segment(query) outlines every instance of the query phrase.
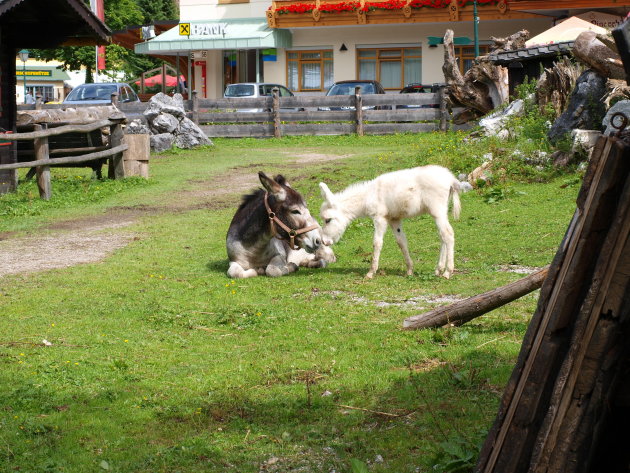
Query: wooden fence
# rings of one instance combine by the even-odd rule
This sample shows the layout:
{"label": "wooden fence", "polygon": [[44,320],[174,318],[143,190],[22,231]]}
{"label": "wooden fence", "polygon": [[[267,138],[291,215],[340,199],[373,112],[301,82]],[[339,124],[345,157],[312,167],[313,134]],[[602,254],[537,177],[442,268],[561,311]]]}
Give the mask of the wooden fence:
{"label": "wooden fence", "polygon": [[[191,117],[209,137],[278,137],[289,135],[391,134],[405,132],[424,132],[448,129],[449,115],[447,111],[444,88],[437,93],[397,94],[377,94],[361,95],[357,89],[355,95],[341,96],[307,96],[279,97],[276,91],[272,97],[250,98],[231,98],[211,100],[198,99],[194,93],[191,102]],[[439,108],[431,108],[435,104],[439,104]]]}
{"label": "wooden fence", "polygon": [[[37,182],[41,199],[49,200],[52,194],[50,175],[50,166],[83,163],[106,158],[110,158],[110,169],[109,176],[114,179],[124,177],[123,151],[128,150],[128,145],[123,143],[123,135],[122,124],[125,120],[124,115],[96,121],[88,124],[71,124],[58,126],[54,128],[48,128],[46,124],[35,124],[33,132],[3,134],[1,139],[9,141],[23,141],[32,140],[34,149],[34,160],[0,165],[0,170],[12,170],[22,168],[36,168]],[[109,143],[104,150],[102,146],[83,147],[80,151],[90,151],[86,154],[54,158],[50,158],[49,138],[55,136],[71,133],[90,133],[108,126],[110,130]],[[64,150],[59,150],[68,153],[76,152],[77,148]]]}
{"label": "wooden fence", "polygon": [[[292,135],[391,134],[406,132],[426,132],[456,128],[449,124],[450,116],[447,110],[444,88],[435,93],[393,94],[375,94],[363,95],[357,90],[353,96],[307,96],[279,97],[277,93],[273,96],[254,98],[199,99],[194,91],[191,100],[184,100],[184,107],[189,118],[201,127],[208,137],[278,137]],[[143,119],[142,115],[148,103],[118,103],[114,95],[111,100],[130,120],[137,118]],[[69,108],[63,104],[44,104],[40,108]],[[19,105],[18,110],[33,109],[38,105]],[[440,108],[434,108],[438,103]]]}

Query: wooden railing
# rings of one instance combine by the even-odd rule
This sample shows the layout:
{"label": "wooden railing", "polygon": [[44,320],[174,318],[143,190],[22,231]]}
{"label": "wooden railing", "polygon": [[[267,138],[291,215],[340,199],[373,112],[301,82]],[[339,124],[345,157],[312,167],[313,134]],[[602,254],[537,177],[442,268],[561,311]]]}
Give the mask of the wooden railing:
{"label": "wooden railing", "polygon": [[[64,125],[54,128],[47,128],[47,124],[34,124],[35,131],[22,133],[2,134],[0,139],[10,141],[18,141],[33,140],[35,160],[0,165],[0,170],[9,170],[23,168],[36,168],[37,182],[41,199],[49,200],[52,194],[50,175],[50,166],[67,164],[82,163],[106,158],[110,158],[110,177],[115,179],[124,177],[123,159],[122,154],[128,147],[123,141],[122,123],[127,119],[122,116],[97,121],[88,124],[78,125]],[[88,133],[108,126],[110,130],[109,144],[105,150],[100,147],[81,148],[85,151],[94,151],[82,155],[51,158],[48,141],[49,137],[70,133]]]}
{"label": "wooden railing", "polygon": [[[275,137],[300,135],[389,134],[408,132],[419,133],[458,128],[450,123],[450,117],[446,104],[444,87],[440,87],[436,93],[422,93],[400,94],[396,93],[363,95],[359,91],[349,96],[299,96],[289,97],[269,96],[257,98],[239,98],[199,99],[197,93],[193,91],[191,100],[184,100],[186,115],[204,131],[208,137]],[[112,101],[126,116],[128,121],[138,117],[144,121],[143,113],[147,107],[147,103],[118,103],[114,96]],[[45,104],[42,108],[68,108],[63,104]],[[20,106],[21,109],[32,108],[36,106]]]}
{"label": "wooden railing", "polygon": [[276,94],[270,97],[252,98],[229,98],[212,100],[198,99],[193,91],[193,100],[185,102],[191,109],[190,117],[210,137],[279,137],[289,135],[389,134],[407,132],[446,131],[449,127],[449,115],[446,108],[444,89],[442,88],[436,93],[391,94],[375,94],[361,95],[357,89],[355,95],[341,96],[306,96],[280,97]]}

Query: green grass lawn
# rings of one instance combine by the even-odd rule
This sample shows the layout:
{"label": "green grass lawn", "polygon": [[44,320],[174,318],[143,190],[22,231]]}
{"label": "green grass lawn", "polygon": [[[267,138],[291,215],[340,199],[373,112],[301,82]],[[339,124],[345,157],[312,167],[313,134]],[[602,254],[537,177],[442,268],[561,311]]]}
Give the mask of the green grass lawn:
{"label": "green grass lawn", "polygon": [[[462,194],[462,218],[453,223],[456,237],[455,276],[449,281],[432,276],[440,247],[433,220],[424,216],[405,223],[416,274],[406,278],[403,259],[391,234],[386,235],[379,276],[366,281],[371,253],[372,225],[369,220],[355,220],[335,249],[339,261],[325,269],[305,269],[281,279],[259,278],[232,281],[226,276],[225,232],[241,197],[228,187],[221,202],[206,202],[201,191],[230,173],[281,172],[305,196],[315,216],[321,203],[317,183],[324,179],[333,191],[390,170],[430,163],[446,165],[456,173],[471,171],[488,151],[502,153],[495,142],[465,143],[460,133],[376,137],[312,137],[271,140],[215,140],[215,147],[151,157],[151,180],[93,181],[84,169],[53,169],[53,200],[39,201],[34,184],[24,184],[17,194],[0,197],[0,232],[8,238],[53,233],[51,223],[100,215],[114,208],[152,208],[157,210],[137,217],[132,226],[106,231],[133,232],[133,241],[98,263],[0,278],[0,471],[81,473],[107,471],[124,473],[227,472],[411,472],[456,471],[455,464],[473,465],[479,443],[492,422],[538,296],[536,292],[458,328],[402,331],[403,319],[441,304],[440,298],[468,297],[523,277],[505,270],[506,266],[540,267],[551,262],[574,211],[579,175],[557,176],[551,171],[524,167],[521,176],[511,168],[489,188]],[[339,160],[293,165],[296,158],[310,153],[345,156]]]}

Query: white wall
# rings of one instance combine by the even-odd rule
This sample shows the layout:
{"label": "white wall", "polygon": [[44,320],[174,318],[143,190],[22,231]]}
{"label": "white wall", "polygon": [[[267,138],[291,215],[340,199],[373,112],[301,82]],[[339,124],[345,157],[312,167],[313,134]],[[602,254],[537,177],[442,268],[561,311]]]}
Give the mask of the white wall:
{"label": "white wall", "polygon": [[264,18],[266,14],[266,10],[271,6],[271,1],[267,0],[253,0],[247,3],[219,5],[218,0],[180,0],[180,22],[190,21],[211,20],[230,18]]}
{"label": "white wall", "polygon": [[[442,70],[444,54],[443,46],[428,47],[428,36],[443,37],[447,28],[453,29],[455,36],[466,36],[473,39],[473,25],[462,22],[430,24],[421,23],[407,24],[306,28],[293,28],[293,49],[333,49],[334,59],[334,80],[356,79],[356,46],[386,47],[397,45],[421,46],[423,56],[422,81],[428,83],[444,81]],[[550,21],[546,19],[540,20],[525,20],[479,21],[479,41],[487,41],[492,36],[498,37],[507,36],[525,28],[532,36],[547,29],[550,25]],[[287,50],[278,50],[278,61],[275,67],[265,67],[265,80],[284,83],[286,76],[284,65]],[[347,46],[348,51],[338,51],[343,43]]]}
{"label": "white wall", "polygon": [[[428,36],[442,37],[448,28],[453,29],[455,36],[465,36],[473,39],[473,22],[446,22],[442,23],[419,23],[325,27],[292,28],[293,40],[293,50],[310,49],[333,49],[334,80],[356,79],[356,57],[355,50],[357,46],[368,47],[421,46],[423,55],[422,68],[422,81],[427,83],[442,82],[443,46],[428,48]],[[271,4],[270,0],[253,0],[247,3],[219,5],[217,0],[180,0],[180,21],[209,20],[236,18],[264,18],[266,11]],[[552,26],[550,19],[484,21],[482,16],[479,25],[479,40],[486,43],[491,36],[500,37],[507,36],[523,29],[527,29],[532,37]],[[218,97],[222,95],[222,72],[221,51],[215,51],[207,55],[207,97]],[[264,62],[264,81],[286,84],[286,50],[279,49],[276,62]],[[348,51],[339,51],[342,44],[346,45]]]}

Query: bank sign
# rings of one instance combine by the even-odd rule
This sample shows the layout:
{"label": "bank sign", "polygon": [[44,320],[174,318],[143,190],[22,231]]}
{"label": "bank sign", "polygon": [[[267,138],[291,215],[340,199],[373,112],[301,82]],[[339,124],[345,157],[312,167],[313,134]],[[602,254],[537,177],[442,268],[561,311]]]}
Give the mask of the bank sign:
{"label": "bank sign", "polygon": [[227,23],[179,23],[179,35],[182,36],[224,37],[225,36],[228,25]]}

